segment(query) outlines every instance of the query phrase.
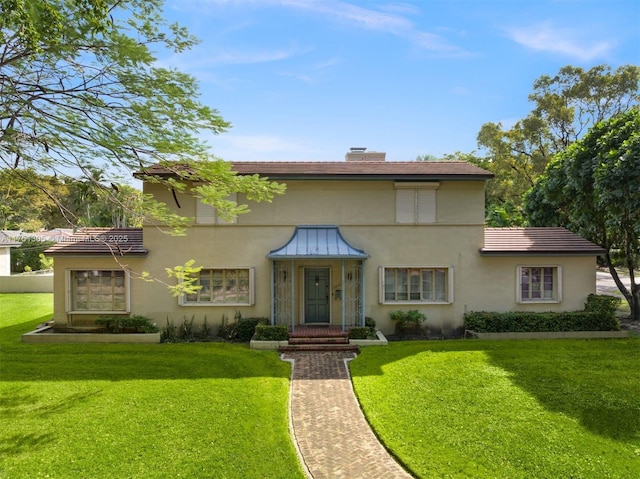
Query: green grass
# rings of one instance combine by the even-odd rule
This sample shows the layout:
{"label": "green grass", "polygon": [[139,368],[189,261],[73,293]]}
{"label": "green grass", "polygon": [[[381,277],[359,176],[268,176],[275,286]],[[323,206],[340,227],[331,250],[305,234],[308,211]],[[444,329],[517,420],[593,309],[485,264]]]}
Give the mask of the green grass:
{"label": "green grass", "polygon": [[52,294],[0,294],[0,477],[23,478],[201,478],[304,478],[288,430],[287,408],[290,365],[280,361],[275,353],[249,350],[246,346],[217,343],[140,345],[98,344],[72,345],[20,343],[20,335],[52,315]]}
{"label": "green grass", "polygon": [[[51,316],[53,298],[48,294],[0,295],[0,477],[112,478],[303,478],[288,431],[287,409],[290,365],[278,360],[276,353],[249,350],[246,346],[217,343],[144,345],[88,344],[83,345],[21,344],[20,335]],[[393,343],[387,348],[366,348],[351,365],[355,390],[372,425],[387,447],[419,478],[626,478],[640,476],[640,339],[576,341],[442,341]]]}
{"label": "green grass", "polygon": [[351,364],[354,388],[370,422],[381,439],[397,458],[419,478],[640,478],[640,339],[623,340],[478,341],[444,341],[391,343],[388,348],[366,348]]}

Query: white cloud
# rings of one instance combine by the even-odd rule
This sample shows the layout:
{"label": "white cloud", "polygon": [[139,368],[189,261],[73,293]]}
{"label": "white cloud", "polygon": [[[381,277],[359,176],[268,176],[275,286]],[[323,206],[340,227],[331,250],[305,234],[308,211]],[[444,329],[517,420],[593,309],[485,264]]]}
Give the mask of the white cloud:
{"label": "white cloud", "polygon": [[507,35],[514,41],[530,49],[535,51],[556,53],[583,61],[590,61],[607,56],[613,47],[613,43],[609,41],[597,41],[592,39],[594,31],[586,32],[571,28],[559,28],[554,26],[550,20],[527,27],[511,27],[506,29]]}
{"label": "white cloud", "polygon": [[304,140],[297,138],[292,138],[266,134],[246,135],[226,133],[220,136],[208,136],[211,151],[216,156],[229,161],[266,161],[264,159],[284,161],[306,161],[316,154],[310,144]]}
{"label": "white cloud", "polygon": [[391,4],[381,4],[376,10],[359,6],[345,1],[335,0],[190,0],[183,0],[179,8],[183,10],[189,6],[200,10],[203,14],[207,14],[215,7],[251,5],[258,8],[271,7],[281,7],[304,11],[324,17],[359,28],[386,33],[405,38],[419,47],[444,56],[460,56],[463,52],[461,48],[451,45],[443,36],[419,30],[413,21],[409,19],[408,15],[417,13],[417,8],[403,3]]}
{"label": "white cloud", "polygon": [[218,52],[214,52],[208,53],[209,57],[207,58],[206,63],[211,65],[230,64],[250,64],[263,63],[286,60],[301,54],[309,50],[301,50],[297,48],[291,48],[287,49],[259,50],[226,50]]}

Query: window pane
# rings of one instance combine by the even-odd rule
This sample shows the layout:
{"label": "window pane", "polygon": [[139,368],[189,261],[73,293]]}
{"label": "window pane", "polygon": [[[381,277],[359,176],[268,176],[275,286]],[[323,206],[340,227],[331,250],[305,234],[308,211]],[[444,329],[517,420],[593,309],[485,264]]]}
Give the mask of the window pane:
{"label": "window pane", "polygon": [[530,300],[530,289],[529,272],[529,268],[523,267],[521,270],[521,297],[523,301]]}
{"label": "window pane", "polygon": [[436,301],[446,301],[446,279],[445,281],[446,274],[444,269],[436,269],[435,272],[435,297]]}
{"label": "window pane", "polygon": [[225,270],[225,303],[238,303],[237,285],[238,287],[237,278],[237,272],[234,270]]}
{"label": "window pane", "polygon": [[410,293],[410,299],[417,301],[421,299],[420,282],[420,269],[411,269],[409,271]]}
{"label": "window pane", "polygon": [[200,272],[199,283],[198,283],[201,288],[199,292],[199,300],[202,301],[207,301],[205,302],[211,301],[212,287],[211,283],[210,272],[205,270]]}
{"label": "window pane", "polygon": [[544,298],[549,300],[554,299],[554,281],[553,268],[544,268],[543,294]]}
{"label": "window pane", "polygon": [[396,295],[396,299],[400,301],[408,300],[408,273],[406,269],[398,269],[397,272]]}
{"label": "window pane", "polygon": [[250,289],[249,278],[249,270],[238,270],[238,303],[249,303],[249,293]]}
{"label": "window pane", "polygon": [[395,300],[395,269],[387,268],[384,271],[384,295],[386,301],[391,301]]}
{"label": "window pane", "polygon": [[425,269],[422,273],[423,285],[423,299],[427,301],[432,301],[434,298],[433,291],[434,287],[433,276],[433,270],[429,270]]}
{"label": "window pane", "polygon": [[223,285],[223,274],[222,270],[207,270],[207,275],[211,277],[211,281],[210,285],[211,291],[211,296],[206,301],[218,302],[222,302],[224,298]]}

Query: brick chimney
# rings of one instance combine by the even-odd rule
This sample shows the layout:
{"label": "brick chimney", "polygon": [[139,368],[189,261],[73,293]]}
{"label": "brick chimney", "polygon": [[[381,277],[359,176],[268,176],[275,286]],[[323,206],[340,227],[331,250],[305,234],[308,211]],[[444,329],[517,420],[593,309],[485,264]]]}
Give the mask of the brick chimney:
{"label": "brick chimney", "polygon": [[386,157],[386,152],[378,152],[372,151],[366,152],[367,148],[363,147],[351,147],[349,152],[345,156],[345,160],[349,162],[373,161],[380,162],[384,162]]}

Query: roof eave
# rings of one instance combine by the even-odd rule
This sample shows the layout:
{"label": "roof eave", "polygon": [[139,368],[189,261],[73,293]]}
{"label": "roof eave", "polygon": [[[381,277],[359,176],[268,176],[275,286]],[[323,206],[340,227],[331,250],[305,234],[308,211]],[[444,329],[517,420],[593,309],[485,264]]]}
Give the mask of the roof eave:
{"label": "roof eave", "polygon": [[143,252],[117,253],[119,252],[99,252],[91,253],[87,252],[81,253],[71,252],[57,251],[49,252],[49,250],[45,250],[44,254],[51,257],[115,257],[146,257],[150,251],[146,250]]}
{"label": "roof eave", "polygon": [[[302,175],[298,174],[268,174],[256,173],[260,176],[264,176],[274,180],[377,180],[386,181],[390,180],[395,181],[401,180],[412,181],[431,181],[448,180],[475,181],[492,179],[493,175],[445,174],[435,174],[431,175],[411,174],[404,175],[392,174],[306,174]],[[249,173],[237,173],[240,175],[249,175]]]}
{"label": "roof eave", "polygon": [[598,256],[603,255],[607,252],[603,249],[593,250],[579,250],[551,251],[530,251],[508,250],[486,250],[482,248],[478,251],[480,251],[481,256]]}

